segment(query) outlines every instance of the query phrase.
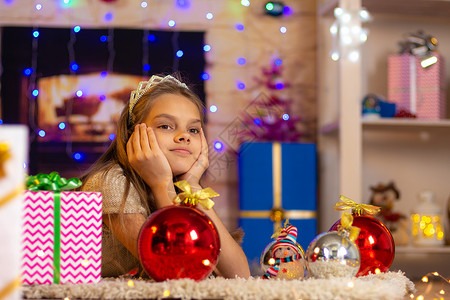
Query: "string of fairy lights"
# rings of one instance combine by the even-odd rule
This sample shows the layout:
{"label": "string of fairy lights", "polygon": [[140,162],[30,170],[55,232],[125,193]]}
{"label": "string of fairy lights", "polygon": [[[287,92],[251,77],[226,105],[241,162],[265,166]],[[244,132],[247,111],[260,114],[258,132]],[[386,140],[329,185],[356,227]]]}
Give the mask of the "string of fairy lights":
{"label": "string of fairy lights", "polygon": [[[30,66],[24,66],[23,74],[28,77],[28,88],[27,95],[29,107],[28,117],[31,134],[30,136],[31,140],[40,139],[45,139],[47,132],[40,128],[36,119],[37,102],[37,98],[39,94],[37,70],[38,59],[39,29],[36,25],[32,32],[32,51]],[[77,41],[77,34],[84,29],[81,25],[74,25],[70,31],[70,37],[67,47],[69,59],[69,74],[73,76],[77,75],[79,70],[83,67],[78,64],[75,48]],[[80,152],[73,152],[72,145],[70,122],[67,121],[72,108],[69,102],[66,113],[66,120],[57,124],[59,130],[64,131],[67,155],[77,161],[81,162],[85,159],[85,154]],[[148,76],[151,69],[148,55],[150,44],[157,42],[155,36],[147,29],[143,29],[142,46],[142,76]],[[173,71],[177,72],[180,60],[183,58],[184,52],[179,46],[178,43],[177,19],[172,18],[167,21],[167,27],[174,30],[172,41],[171,40],[174,51],[173,56]],[[114,50],[114,28],[108,28],[108,35],[99,37],[101,42],[106,42],[108,47],[108,59],[106,70],[100,73],[100,76],[105,77],[112,73],[115,53]],[[292,9],[279,1],[270,1],[265,4],[265,13],[274,17],[285,16],[289,16],[293,14]],[[39,18],[39,14],[43,14],[48,7],[47,1],[35,0],[30,3],[37,19]],[[190,0],[178,0],[174,1],[174,8],[188,12],[192,4]],[[141,9],[143,13],[148,15],[148,9],[154,4],[149,1],[142,1],[137,3],[136,10]],[[204,16],[207,22],[214,22],[214,11],[210,7],[206,7]],[[70,9],[76,1],[72,0],[60,0],[60,7]],[[245,80],[237,78],[236,81],[236,89],[241,90],[247,89]],[[109,11],[104,14],[103,19],[105,23],[111,22],[114,18],[114,11]],[[225,146],[221,141],[217,140],[213,142],[213,146],[216,151],[223,151]],[[240,32],[244,32],[246,28],[242,21],[234,24],[234,29]],[[243,55],[233,62],[240,66],[244,66],[247,62],[247,58]],[[216,104],[209,104],[208,113],[215,113],[219,111],[220,107]],[[201,76],[201,80],[207,81],[211,79],[211,76],[206,69]],[[251,6],[251,1],[247,0],[240,0],[243,10]],[[203,51],[207,53],[213,50],[213,46],[209,44],[203,44]],[[288,31],[286,26],[280,26],[279,30],[280,34],[284,34]],[[83,90],[78,90],[73,93],[78,97],[83,97]],[[3,0],[6,5],[14,5],[15,0]],[[111,133],[108,138],[113,141],[115,134]],[[0,123],[4,122],[0,118]],[[106,2],[115,2],[113,1],[103,1]]]}

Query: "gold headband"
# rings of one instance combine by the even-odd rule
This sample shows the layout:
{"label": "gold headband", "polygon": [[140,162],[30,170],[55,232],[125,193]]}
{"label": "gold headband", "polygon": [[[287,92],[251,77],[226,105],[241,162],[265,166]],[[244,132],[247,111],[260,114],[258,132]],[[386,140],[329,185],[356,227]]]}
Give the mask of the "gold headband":
{"label": "gold headband", "polygon": [[132,91],[130,96],[129,105],[129,118],[128,120],[130,124],[132,121],[132,111],[137,102],[149,91],[151,87],[156,85],[162,82],[169,81],[170,81],[184,88],[189,89],[186,84],[181,82],[177,79],[170,75],[164,76],[166,77],[162,77],[155,75],[153,75],[148,81],[144,81],[140,82],[137,89]]}

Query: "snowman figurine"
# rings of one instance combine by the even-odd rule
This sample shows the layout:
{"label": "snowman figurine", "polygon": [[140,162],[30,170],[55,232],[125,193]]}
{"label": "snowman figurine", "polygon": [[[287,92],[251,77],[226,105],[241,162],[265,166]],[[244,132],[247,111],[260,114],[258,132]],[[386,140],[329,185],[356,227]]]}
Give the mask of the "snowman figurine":
{"label": "snowman figurine", "polygon": [[284,228],[282,228],[281,232],[271,248],[272,257],[269,261],[270,266],[266,271],[262,278],[267,279],[271,278],[294,279],[302,279],[305,277],[306,265],[304,258],[303,251],[297,243],[297,228],[290,224],[285,224]]}

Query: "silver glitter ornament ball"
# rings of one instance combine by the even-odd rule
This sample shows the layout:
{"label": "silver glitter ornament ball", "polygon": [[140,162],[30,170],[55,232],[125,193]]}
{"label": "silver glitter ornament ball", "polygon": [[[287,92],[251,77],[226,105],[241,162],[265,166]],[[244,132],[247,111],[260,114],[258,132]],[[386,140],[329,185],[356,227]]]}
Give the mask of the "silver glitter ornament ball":
{"label": "silver glitter ornament ball", "polygon": [[306,254],[310,275],[315,278],[349,277],[354,277],[357,273],[360,267],[361,258],[359,250],[355,243],[337,231],[330,231],[318,235],[310,244],[307,249]]}

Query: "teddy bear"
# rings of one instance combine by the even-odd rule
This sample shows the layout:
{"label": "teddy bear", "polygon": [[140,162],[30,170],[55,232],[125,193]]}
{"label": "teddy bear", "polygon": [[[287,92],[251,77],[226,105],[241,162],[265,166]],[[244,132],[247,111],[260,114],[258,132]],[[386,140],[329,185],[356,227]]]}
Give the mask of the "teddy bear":
{"label": "teddy bear", "polygon": [[272,258],[269,261],[270,266],[266,271],[262,278],[267,279],[271,278],[294,279],[301,279],[305,278],[306,264],[301,248],[297,243],[297,228],[290,224],[285,224],[273,245],[271,251]]}
{"label": "teddy bear", "polygon": [[390,182],[387,184],[380,183],[376,186],[370,186],[372,193],[370,200],[371,205],[379,206],[381,209],[379,213],[376,217],[389,229],[397,246],[404,246],[409,244],[409,224],[406,216],[398,212],[394,212],[394,207],[395,201],[398,201],[401,195],[394,182]]}

